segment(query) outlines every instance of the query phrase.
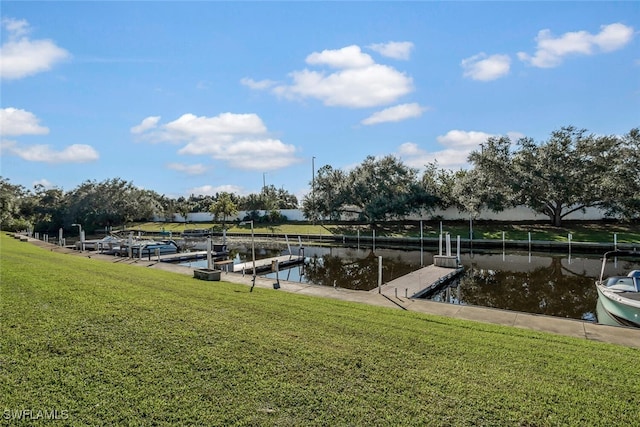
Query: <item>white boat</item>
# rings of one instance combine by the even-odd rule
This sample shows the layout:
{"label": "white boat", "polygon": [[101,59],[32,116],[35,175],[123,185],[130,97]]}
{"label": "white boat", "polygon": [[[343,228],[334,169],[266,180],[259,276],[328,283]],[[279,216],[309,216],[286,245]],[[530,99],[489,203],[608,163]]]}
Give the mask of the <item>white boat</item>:
{"label": "white boat", "polygon": [[612,251],[604,254],[600,278],[596,283],[596,287],[598,292],[598,299],[606,313],[624,326],[640,327],[640,270],[632,270],[625,276],[612,276],[604,279],[604,273],[607,262],[613,258],[636,258],[640,261],[640,252]]}
{"label": "white boat", "polygon": [[82,241],[78,241],[74,244],[77,250],[83,249],[86,250],[102,250],[106,251],[112,249],[117,246],[121,244],[122,240],[121,238],[109,235],[101,239],[88,240]]}
{"label": "white boat", "polygon": [[142,257],[146,256],[149,257],[157,255],[175,254],[180,251],[176,242],[172,240],[155,241],[151,240],[149,241],[143,241],[133,242],[129,248],[129,244],[122,244],[119,249],[118,254],[121,256],[128,256],[131,249],[131,257]]}

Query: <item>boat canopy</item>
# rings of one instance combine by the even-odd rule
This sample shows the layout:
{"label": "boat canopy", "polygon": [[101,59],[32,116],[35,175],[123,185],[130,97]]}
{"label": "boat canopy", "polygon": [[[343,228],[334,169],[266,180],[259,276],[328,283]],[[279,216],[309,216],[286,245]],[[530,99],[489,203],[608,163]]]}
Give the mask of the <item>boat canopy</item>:
{"label": "boat canopy", "polygon": [[[607,261],[615,257],[623,257],[640,258],[640,251],[629,251],[613,250],[605,253],[603,257],[599,282],[603,284],[604,277],[604,273]],[[636,287],[637,285],[637,281],[640,280],[640,270],[634,270],[626,277],[632,277],[636,278]]]}
{"label": "boat canopy", "polygon": [[629,292],[640,292],[639,285],[640,279],[633,277],[627,276],[625,277],[610,277],[607,281],[605,285],[608,289],[616,291]]}

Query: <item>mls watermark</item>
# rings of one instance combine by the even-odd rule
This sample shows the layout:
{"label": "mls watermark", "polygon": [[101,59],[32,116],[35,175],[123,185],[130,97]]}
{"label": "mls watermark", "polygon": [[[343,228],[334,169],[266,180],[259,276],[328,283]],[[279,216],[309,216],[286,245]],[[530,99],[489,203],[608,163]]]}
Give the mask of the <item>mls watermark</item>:
{"label": "mls watermark", "polygon": [[69,418],[69,410],[47,409],[28,409],[24,408],[16,409],[11,409],[5,408],[2,414],[2,419],[7,420],[23,420],[27,421],[36,420],[65,420]]}

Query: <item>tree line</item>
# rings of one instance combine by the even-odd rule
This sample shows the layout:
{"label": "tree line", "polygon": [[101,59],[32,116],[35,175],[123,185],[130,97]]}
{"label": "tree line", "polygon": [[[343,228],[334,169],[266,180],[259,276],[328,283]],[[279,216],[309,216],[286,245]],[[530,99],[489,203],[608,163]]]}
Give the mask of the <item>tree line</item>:
{"label": "tree line", "polygon": [[[475,219],[483,209],[498,212],[511,207],[524,206],[548,217],[552,224],[559,226],[568,214],[595,206],[613,218],[632,221],[640,219],[640,129],[636,128],[623,135],[595,135],[569,125],[553,132],[546,141],[537,142],[526,137],[513,141],[508,136],[490,137],[467,157],[471,167],[454,171],[437,167],[437,163],[427,164],[422,172],[407,166],[395,156],[377,158],[370,156],[350,171],[322,166],[309,184],[310,190],[302,201],[302,210],[309,220],[339,220],[348,215],[360,221],[372,224],[391,219],[401,219],[411,214],[427,215],[436,209],[453,207]],[[260,193],[243,196],[224,192],[209,196],[201,195],[173,198],[140,188],[119,178],[108,179],[102,182],[86,181],[71,191],[37,185],[31,190],[13,184],[6,178],[0,177],[0,227],[4,230],[32,229],[36,231],[52,233],[77,223],[90,232],[102,228],[160,217],[172,222],[177,214],[184,218],[191,212],[209,212],[223,221],[240,210],[250,212],[250,219],[276,222],[284,219],[279,210],[299,208],[298,199],[286,190],[266,185]],[[267,215],[260,215],[257,211],[266,211]]]}
{"label": "tree line", "polygon": [[[260,193],[241,196],[229,193],[219,193],[212,196],[194,195],[187,197],[171,198],[151,190],[140,189],[130,182],[117,178],[108,179],[101,182],[87,180],[71,191],[65,192],[59,188],[47,188],[37,184],[32,191],[20,185],[12,184],[9,179],[0,176],[0,226],[2,230],[31,230],[55,234],[59,228],[70,229],[73,224],[81,224],[84,229],[90,232],[134,222],[151,220],[156,217],[161,217],[168,221],[174,221],[177,214],[184,218],[191,212],[211,212],[215,217],[224,219],[239,210],[249,211],[255,219],[266,221],[276,221],[282,219],[278,211],[282,209],[293,209],[299,207],[297,198],[283,189],[276,189],[273,185],[264,187]],[[270,212],[267,216],[260,216],[255,212],[262,210]]]}
{"label": "tree line", "polygon": [[327,166],[321,168],[312,184],[312,190],[303,200],[303,210],[308,218],[338,219],[349,213],[362,221],[373,223],[394,218],[400,219],[411,213],[427,214],[435,209],[454,207],[475,219],[483,209],[498,212],[512,207],[525,206],[548,217],[553,225],[560,226],[564,218],[571,213],[593,207],[602,209],[606,215],[623,220],[640,220],[640,130],[635,128],[623,136],[588,134],[586,130],[568,126],[552,132],[546,141],[538,142],[526,137],[513,141],[507,136],[491,137],[468,156],[470,169],[454,171],[438,168],[437,163],[428,164],[421,176],[417,169],[408,167],[393,155],[382,158],[367,157],[363,163],[348,172]]}

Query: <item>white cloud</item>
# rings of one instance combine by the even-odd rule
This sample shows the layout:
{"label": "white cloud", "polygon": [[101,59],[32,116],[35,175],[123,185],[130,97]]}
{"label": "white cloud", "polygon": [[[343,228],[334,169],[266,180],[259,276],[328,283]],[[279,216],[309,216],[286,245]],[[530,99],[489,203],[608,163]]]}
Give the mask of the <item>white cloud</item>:
{"label": "white cloud", "polygon": [[215,117],[196,116],[192,114],[185,114],[173,121],[162,125],[151,127],[146,131],[139,134],[142,138],[151,142],[165,142],[182,145],[177,153],[185,155],[210,156],[214,159],[224,161],[234,168],[249,170],[270,170],[288,166],[299,161],[295,156],[296,148],[292,145],[288,145],[277,139],[270,138],[266,127],[258,115],[252,114],[222,113]]}
{"label": "white cloud", "polygon": [[224,192],[236,194],[241,195],[246,193],[241,187],[233,185],[223,185],[219,186],[203,185],[203,186],[191,188],[188,192],[188,194],[201,195],[205,195],[214,196],[218,193],[222,193]]}
{"label": "white cloud", "polygon": [[511,58],[507,55],[495,54],[488,57],[485,53],[481,53],[462,60],[461,65],[463,67],[464,71],[463,75],[474,80],[485,81],[495,80],[508,74],[510,70]]}
{"label": "white cloud", "polygon": [[377,52],[384,56],[400,60],[407,60],[410,58],[411,52],[414,46],[412,42],[390,42],[384,43],[372,44],[366,47]]}
{"label": "white cloud", "polygon": [[29,25],[27,21],[23,19],[24,20],[20,20],[9,18],[2,19],[2,24],[12,37],[19,37],[27,35],[29,32]]}
{"label": "white cloud", "polygon": [[457,169],[466,166],[466,160],[470,150],[465,150],[447,149],[431,152],[422,149],[416,144],[412,142],[408,142],[399,146],[397,154],[407,166],[419,169],[423,168],[430,163],[437,162],[439,167],[451,169]]}
{"label": "white cloud", "polygon": [[161,117],[159,116],[149,116],[143,120],[140,124],[131,128],[130,132],[134,134],[141,134],[151,129],[156,128],[159,121]]}
{"label": "white cloud", "polygon": [[256,81],[250,78],[245,77],[240,80],[241,84],[255,90],[263,90],[268,89],[272,87],[277,83],[273,81],[265,79],[266,80]]}
{"label": "white cloud", "polygon": [[31,40],[27,35],[29,31],[28,21],[6,18],[2,20],[2,25],[8,33],[8,39],[0,48],[0,77],[4,79],[17,79],[49,70],[55,64],[71,56],[66,50],[59,47],[52,41],[44,39],[38,40]]}
{"label": "white cloud", "polygon": [[392,68],[384,65],[376,64],[363,68],[347,69],[327,75],[323,73],[306,70],[294,72],[291,75],[294,81],[291,86],[279,86],[275,88],[275,93],[293,99],[297,97],[303,98],[308,97],[319,99],[327,106],[339,106],[355,108],[362,108],[373,107],[388,104],[409,93],[413,90],[412,79]]}
{"label": "white cloud", "polygon": [[370,55],[362,52],[359,46],[355,45],[351,45],[340,49],[332,50],[323,50],[321,53],[315,52],[307,56],[306,63],[313,65],[327,65],[333,68],[341,69],[350,68],[365,68],[375,64]]}
{"label": "white cloud", "polygon": [[295,147],[291,145],[286,145],[279,140],[271,139],[264,139],[260,140],[247,140],[239,141],[227,149],[217,154],[217,158],[227,160],[232,167],[250,170],[271,170],[283,168],[298,162],[295,158]]}
{"label": "white cloud", "polygon": [[49,128],[39,125],[39,119],[32,113],[25,110],[10,107],[6,108],[0,109],[0,135],[6,136],[33,135],[49,134]]}
{"label": "white cloud", "polygon": [[615,23],[601,26],[601,31],[595,35],[586,31],[568,32],[558,37],[554,37],[549,29],[540,30],[536,38],[538,48],[533,56],[523,52],[518,53],[519,59],[533,66],[541,68],[551,68],[560,65],[565,56],[572,55],[591,55],[600,52],[609,52],[620,49],[630,42],[634,35],[634,28],[620,23]]}
{"label": "white cloud", "polygon": [[361,122],[363,125],[369,125],[387,122],[398,122],[407,119],[421,116],[425,109],[417,103],[411,103],[407,104],[403,104],[384,109],[384,110],[376,112]]}
{"label": "white cloud", "polygon": [[[15,155],[27,161],[51,163],[83,163],[93,161],[99,159],[99,154],[93,147],[83,144],[73,144],[59,151],[54,150],[48,145],[30,145],[32,146],[20,145],[17,141],[4,139],[1,142],[0,151],[8,154]],[[49,128],[39,125],[39,119],[32,113],[28,111],[9,107],[9,108],[0,109],[0,135],[5,136],[44,135],[49,133]]]}
{"label": "white cloud", "polygon": [[54,150],[48,145],[43,145],[21,146],[13,141],[3,141],[2,151],[15,155],[27,161],[49,163],[53,164],[60,163],[84,163],[94,161],[99,158],[99,154],[93,147],[83,144],[73,144],[59,151]]}
{"label": "white cloud", "polygon": [[473,149],[478,147],[480,144],[485,142],[488,138],[497,136],[497,135],[485,133],[486,132],[472,131],[452,130],[443,136],[438,136],[437,141],[441,144],[446,146],[462,148],[469,148]]}
{"label": "white cloud", "polygon": [[483,132],[471,131],[451,130],[445,134],[436,138],[439,144],[443,145],[443,149],[430,152],[419,147],[419,145],[413,142],[408,142],[400,145],[397,151],[397,155],[410,167],[421,168],[430,163],[437,162],[438,166],[443,168],[454,169],[464,168],[468,167],[467,159],[471,151],[475,150],[489,138],[497,136]]}
{"label": "white cloud", "polygon": [[[412,78],[389,66],[376,63],[369,55],[362,52],[359,46],[352,45],[340,49],[315,52],[307,56],[306,60],[307,64],[315,66],[327,66],[335,71],[321,71],[306,69],[291,72],[290,76],[292,80],[291,84],[282,84],[274,86],[272,90],[276,95],[291,99],[313,98],[319,100],[328,106],[338,106],[354,108],[365,108],[385,105],[395,102],[401,97],[413,91],[413,83]],[[242,79],[243,84],[255,88],[263,89],[271,86],[249,79]]]}
{"label": "white cloud", "polygon": [[197,164],[189,165],[181,163],[170,163],[166,165],[169,169],[185,173],[189,175],[200,175],[206,172],[206,167],[201,164]]}
{"label": "white cloud", "polygon": [[190,137],[196,135],[206,136],[209,135],[230,135],[253,134],[261,134],[266,132],[266,128],[260,118],[255,114],[245,114],[221,113],[220,115],[213,117],[202,116],[198,117],[192,114],[184,114],[176,120],[165,125],[165,129],[174,135]]}

